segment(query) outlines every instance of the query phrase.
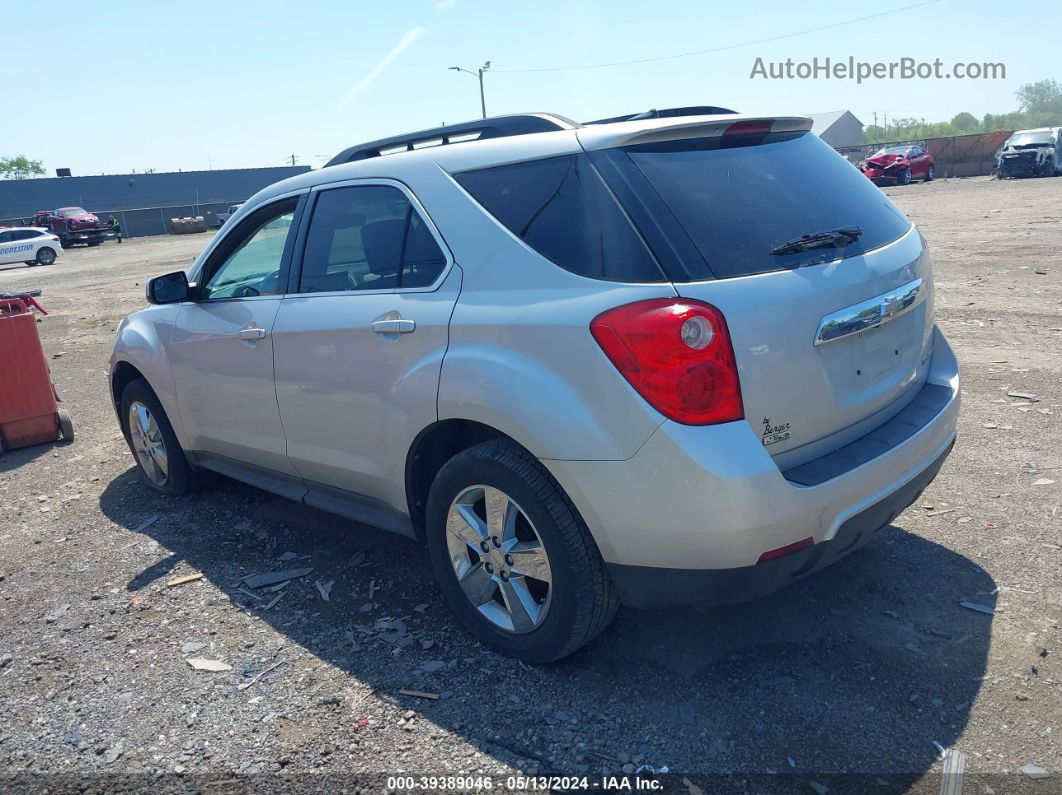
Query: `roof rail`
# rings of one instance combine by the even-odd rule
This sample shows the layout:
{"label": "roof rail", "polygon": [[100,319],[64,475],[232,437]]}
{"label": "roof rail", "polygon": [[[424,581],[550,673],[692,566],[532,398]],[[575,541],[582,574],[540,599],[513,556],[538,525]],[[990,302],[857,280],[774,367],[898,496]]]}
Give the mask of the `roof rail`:
{"label": "roof rail", "polygon": [[736,114],[736,111],[716,106],[690,106],[686,107],[661,109],[652,109],[648,111],[603,119],[583,123],[586,125],[601,124],[606,124],[629,121],[658,118],[667,118],[691,116]]}
{"label": "roof rail", "polygon": [[538,113],[494,117],[451,125],[395,136],[353,146],[342,151],[328,162],[325,167],[432,146],[535,133],[578,128],[581,124],[556,114]]}

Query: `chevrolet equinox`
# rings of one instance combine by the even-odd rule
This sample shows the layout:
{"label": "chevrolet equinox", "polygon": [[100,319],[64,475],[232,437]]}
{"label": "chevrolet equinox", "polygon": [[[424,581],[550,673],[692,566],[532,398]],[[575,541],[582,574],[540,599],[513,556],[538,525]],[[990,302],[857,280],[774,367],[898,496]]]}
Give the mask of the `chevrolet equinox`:
{"label": "chevrolet equinox", "polygon": [[147,308],[123,319],[112,354],[110,388],[122,430],[148,487],[182,495],[202,468],[424,543],[441,590],[462,624],[483,642],[522,660],[545,663],[570,654],[605,629],[619,605],[725,604],[758,597],[830,564],[865,543],[909,505],[933,479],[954,443],[959,402],[957,359],[933,319],[933,275],[925,240],[884,194],[809,130],[809,119],[687,110],[583,125],[549,113],[499,117],[353,146],[323,168],[268,186],[240,207],[188,270],[150,280]]}

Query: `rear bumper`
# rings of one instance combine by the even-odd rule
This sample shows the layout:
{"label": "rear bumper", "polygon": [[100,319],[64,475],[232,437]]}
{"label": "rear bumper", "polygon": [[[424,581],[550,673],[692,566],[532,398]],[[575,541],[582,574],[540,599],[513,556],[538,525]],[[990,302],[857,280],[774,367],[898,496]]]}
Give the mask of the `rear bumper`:
{"label": "rear bumper", "polygon": [[[797,578],[818,570],[858,547],[911,503],[934,477],[954,443],[959,404],[958,366],[953,353],[939,330],[934,330],[933,355],[927,385],[947,390],[943,400],[935,401],[935,413],[917,420],[917,430],[897,435],[889,445],[875,440],[882,452],[869,458],[854,447],[848,467],[836,467],[837,450],[829,466],[786,477],[747,422],[697,427],[665,422],[629,461],[543,461],[576,505],[595,538],[625,602],[637,606],[685,603],[727,603],[763,596]],[[809,549],[758,565],[761,554],[809,538],[815,543]],[[907,423],[910,417],[897,414],[896,423]],[[883,436],[880,428],[868,436]]]}
{"label": "rear bumper", "polygon": [[667,569],[607,563],[610,576],[618,589],[623,603],[633,607],[650,607],[675,604],[708,606],[732,604],[764,597],[797,580],[823,569],[862,546],[918,498],[938,472],[953,447],[952,443],[941,455],[913,479],[887,497],[845,521],[832,539],[777,559],[738,568],[711,570]]}

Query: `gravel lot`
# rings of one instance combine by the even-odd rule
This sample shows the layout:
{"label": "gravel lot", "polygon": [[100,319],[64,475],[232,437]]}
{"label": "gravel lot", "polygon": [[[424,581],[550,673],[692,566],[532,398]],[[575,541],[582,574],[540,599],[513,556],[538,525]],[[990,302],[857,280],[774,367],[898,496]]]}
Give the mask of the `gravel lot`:
{"label": "gravel lot", "polygon": [[[433,583],[426,554],[417,545],[220,478],[192,498],[165,498],[140,486],[106,395],[107,360],[118,320],[141,306],[144,279],[189,264],[207,236],[138,239],[68,252],[51,269],[0,265],[0,292],[39,287],[49,314],[39,325],[57,384],[76,422],[76,442],[14,451],[0,461],[0,774],[38,788],[91,775],[99,786],[217,788],[308,786],[326,779],[303,774],[425,774],[539,772],[618,774],[647,764],[672,771],[671,787],[711,790],[727,774],[734,791],[827,786],[833,791],[937,791],[943,747],[966,754],[968,791],[1059,791],[1062,786],[1062,433],[1062,179],[1007,181],[969,178],[887,190],[921,228],[936,259],[937,319],[958,352],[964,375],[960,442],[930,490],[874,542],[831,569],[762,601],[715,612],[623,610],[601,639],[569,660],[545,669],[525,666],[482,649],[455,626]],[[243,588],[245,575],[298,566],[314,570],[281,590]],[[232,670],[196,671],[185,658],[223,661]],[[1054,776],[1037,780],[1018,770],[1031,762]],[[995,608],[992,616],[959,606],[963,599]],[[402,694],[402,688],[439,694],[436,700]],[[1013,390],[1036,394],[1036,403],[1006,396]],[[173,579],[198,573],[203,578],[170,587]],[[316,584],[334,582],[327,601]]]}

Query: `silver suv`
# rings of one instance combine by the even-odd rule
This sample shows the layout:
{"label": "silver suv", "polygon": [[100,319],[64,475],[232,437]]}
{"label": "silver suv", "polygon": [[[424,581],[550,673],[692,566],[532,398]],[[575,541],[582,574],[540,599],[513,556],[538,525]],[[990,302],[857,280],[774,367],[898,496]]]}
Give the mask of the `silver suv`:
{"label": "silver suv", "polygon": [[441,589],[463,625],[487,644],[521,659],[544,663],[570,654],[603,630],[619,605],[724,604],[763,595],[831,563],[866,542],[911,503],[934,477],[954,443],[959,400],[957,359],[934,322],[931,262],[921,235],[887,197],[812,133],[809,119],[687,114],[585,125],[540,113],[484,120],[352,147],[324,168],[272,185],[249,199],[189,268],[150,281],[147,308],[122,321],[112,357],[110,384],[119,421],[147,484],[169,495],[186,493],[195,470],[206,469],[425,543]]}

